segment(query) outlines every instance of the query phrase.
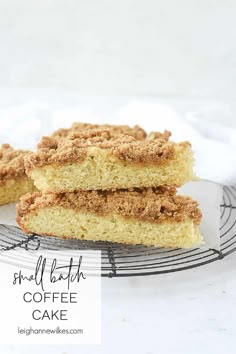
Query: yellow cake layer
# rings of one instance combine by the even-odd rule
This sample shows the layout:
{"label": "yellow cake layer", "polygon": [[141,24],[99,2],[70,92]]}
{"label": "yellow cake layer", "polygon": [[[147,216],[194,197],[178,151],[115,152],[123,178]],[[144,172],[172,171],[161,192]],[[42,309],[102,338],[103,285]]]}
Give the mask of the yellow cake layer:
{"label": "yellow cake layer", "polygon": [[60,206],[51,206],[42,208],[17,218],[19,225],[28,233],[33,233],[45,235],[97,241],[106,241],[129,244],[141,244],[149,246],[165,247],[170,248],[188,248],[197,247],[203,243],[197,224],[196,226],[191,218],[181,222],[169,221],[158,223],[148,222],[133,218],[126,218],[116,214],[110,214],[101,216],[91,212],[67,208]]}
{"label": "yellow cake layer", "polygon": [[57,192],[73,191],[80,189],[86,190],[109,189],[116,189],[138,187],[151,187],[165,184],[179,186],[190,180],[196,179],[193,169],[193,155],[190,147],[175,146],[175,151],[174,158],[166,161],[162,164],[151,164],[131,163],[123,161],[110,154],[106,150],[93,147],[87,150],[87,155],[84,161],[78,163],[74,162],[61,165],[47,165],[30,170],[28,173],[33,180],[37,188],[42,191]]}
{"label": "yellow cake layer", "polygon": [[0,205],[1,205],[13,202],[18,201],[21,196],[29,192],[31,193],[37,189],[34,186],[33,182],[30,178],[26,177],[19,177],[17,178],[10,179],[6,180],[3,184],[0,184]]}

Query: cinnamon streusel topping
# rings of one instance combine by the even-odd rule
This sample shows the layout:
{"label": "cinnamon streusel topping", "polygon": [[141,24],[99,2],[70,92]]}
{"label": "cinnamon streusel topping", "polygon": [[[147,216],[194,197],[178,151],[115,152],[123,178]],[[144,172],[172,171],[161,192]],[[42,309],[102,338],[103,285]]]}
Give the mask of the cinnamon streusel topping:
{"label": "cinnamon streusel topping", "polygon": [[39,142],[37,152],[32,154],[25,159],[25,164],[27,171],[34,167],[39,167],[51,164],[62,164],[74,162],[81,162],[85,159],[88,152],[92,147],[105,150],[110,154],[121,160],[131,163],[140,163],[161,164],[168,160],[173,159],[174,157],[175,146],[186,146],[191,144],[187,142],[177,144],[162,138],[139,140],[132,136],[123,134],[118,134],[113,132],[109,129],[90,129],[92,130],[74,131],[64,137],[43,137],[40,143]]}
{"label": "cinnamon streusel topping", "polygon": [[186,220],[186,218],[191,218],[195,224],[199,224],[201,220],[201,212],[198,207],[198,203],[189,197],[176,195],[176,189],[173,187],[160,186],[155,188],[146,188],[140,189],[136,188],[129,190],[101,191],[77,191],[69,193],[50,194],[41,194],[37,192],[31,195],[22,196],[21,201],[18,205],[18,214],[21,217],[29,213],[37,212],[37,209],[45,207],[60,206],[73,209],[84,210],[95,213],[99,215],[104,215],[110,213],[118,214],[124,217],[134,218],[146,221],[158,223],[165,220],[178,222]]}
{"label": "cinnamon streusel topping", "polygon": [[30,154],[30,151],[18,150],[13,149],[9,144],[3,144],[1,148],[0,149],[0,184],[6,183],[5,182],[5,181],[12,178],[21,177],[25,175],[24,158],[26,156]]}
{"label": "cinnamon streusel topping", "polygon": [[106,124],[102,125],[85,123],[73,123],[71,127],[72,128],[64,129],[60,129],[54,132],[51,136],[54,137],[58,138],[65,137],[72,133],[77,131],[77,132],[86,130],[97,129],[105,129],[109,130],[114,133],[119,134],[123,134],[132,136],[136,139],[139,140],[143,140],[145,139],[147,134],[146,133],[142,128],[137,125],[136,125],[132,128],[126,125],[112,125]]}

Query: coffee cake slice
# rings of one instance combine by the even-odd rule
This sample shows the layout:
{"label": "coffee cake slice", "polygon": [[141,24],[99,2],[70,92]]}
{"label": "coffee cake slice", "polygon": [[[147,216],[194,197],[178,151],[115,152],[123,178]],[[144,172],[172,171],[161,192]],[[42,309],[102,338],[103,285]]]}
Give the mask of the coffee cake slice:
{"label": "coffee cake slice", "polygon": [[4,144],[0,149],[0,205],[18,201],[21,196],[29,192],[33,192],[35,189],[33,182],[25,173],[24,161],[24,157],[30,153],[29,151],[19,150],[15,150],[8,144]]}
{"label": "coffee cake slice", "polygon": [[22,197],[17,207],[17,222],[26,233],[33,233],[64,238],[73,238],[83,240],[106,241],[129,244],[140,244],[151,246],[177,248],[186,248],[197,247],[203,243],[198,227],[201,220],[201,212],[198,207],[198,203],[189,197],[176,195],[175,188],[162,186],[155,188],[109,191],[77,191],[72,193],[44,194],[36,193]]}
{"label": "coffee cake slice", "polygon": [[118,134],[108,129],[92,129],[90,130],[75,131],[65,136],[55,137],[43,137],[38,146],[37,152],[27,156],[25,160],[26,172],[34,181],[37,188],[42,191],[47,192],[68,192],[80,189],[87,190],[99,190],[140,187],[151,187],[165,184],[179,186],[188,181],[196,178],[193,169],[193,156],[190,143],[186,142],[176,143],[169,141],[168,136],[160,133],[154,133],[149,137],[139,140],[133,136],[122,134]]}

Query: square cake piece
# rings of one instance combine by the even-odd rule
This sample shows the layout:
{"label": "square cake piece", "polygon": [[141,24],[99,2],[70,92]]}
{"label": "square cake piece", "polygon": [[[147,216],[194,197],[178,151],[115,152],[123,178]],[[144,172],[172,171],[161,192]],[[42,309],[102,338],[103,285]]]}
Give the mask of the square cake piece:
{"label": "square cake piece", "polygon": [[72,129],[63,133],[56,133],[50,137],[43,137],[38,146],[38,150],[25,158],[26,172],[34,181],[37,188],[44,192],[68,192],[76,190],[106,190],[110,189],[151,187],[161,185],[170,185],[179,186],[190,180],[196,179],[193,169],[193,155],[190,142],[175,143],[169,140],[170,132],[154,133],[147,137],[138,130],[133,129],[133,135],[121,133],[109,128],[93,129]]}
{"label": "square cake piece", "polygon": [[105,191],[76,191],[71,193],[47,194],[36,193],[22,197],[20,202],[17,206],[17,222],[26,233],[33,233],[64,238],[73,238],[81,240],[106,241],[129,244],[140,244],[151,246],[177,248],[186,248],[197,247],[203,243],[198,227],[201,220],[201,212],[198,207],[198,203],[189,197],[176,195],[176,189],[172,187],[162,187],[127,190]]}
{"label": "square cake piece", "polygon": [[27,176],[25,172],[24,161],[24,157],[30,154],[30,151],[19,150],[15,150],[8,144],[4,144],[0,149],[0,205],[18,201],[20,197],[28,192],[32,192],[37,189],[35,188],[32,180]]}

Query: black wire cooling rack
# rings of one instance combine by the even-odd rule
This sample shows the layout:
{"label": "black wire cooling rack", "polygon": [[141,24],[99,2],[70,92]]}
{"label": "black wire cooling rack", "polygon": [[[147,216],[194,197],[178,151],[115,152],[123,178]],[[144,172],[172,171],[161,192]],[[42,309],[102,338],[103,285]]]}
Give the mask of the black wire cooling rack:
{"label": "black wire cooling rack", "polygon": [[[54,237],[44,237],[37,235],[26,236],[19,228],[11,226],[0,225],[0,250],[5,251],[15,249],[23,248],[27,250],[47,250],[51,251],[56,250],[102,250],[102,276],[107,277],[142,276],[180,271],[204,265],[222,259],[236,250],[236,186],[227,187],[223,186],[223,200],[221,205],[220,250],[210,249],[200,249],[198,248],[189,250],[177,249],[165,249],[154,247],[147,247],[139,245],[134,246],[128,245],[115,244],[107,242],[99,242],[72,240],[64,240]],[[13,260],[9,258],[7,262],[16,264]]]}

